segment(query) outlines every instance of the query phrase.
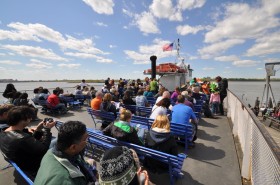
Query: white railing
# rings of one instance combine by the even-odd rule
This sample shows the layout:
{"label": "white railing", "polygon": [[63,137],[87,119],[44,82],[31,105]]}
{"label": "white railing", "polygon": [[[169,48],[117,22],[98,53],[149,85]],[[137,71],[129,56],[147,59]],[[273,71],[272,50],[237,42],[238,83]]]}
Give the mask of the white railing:
{"label": "white railing", "polygon": [[263,185],[273,185],[280,184],[280,149],[273,140],[270,136],[266,130],[263,125],[254,114],[238,97],[228,90],[227,103],[227,107],[228,111],[227,116],[231,121],[233,125],[233,136],[238,137],[241,147],[242,153],[240,165],[241,171],[241,176],[247,180],[251,180],[252,184]]}

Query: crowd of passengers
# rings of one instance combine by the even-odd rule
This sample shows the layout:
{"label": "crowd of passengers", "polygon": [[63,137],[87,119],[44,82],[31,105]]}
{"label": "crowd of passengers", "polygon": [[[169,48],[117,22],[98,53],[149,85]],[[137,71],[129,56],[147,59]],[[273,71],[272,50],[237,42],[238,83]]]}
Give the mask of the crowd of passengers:
{"label": "crowd of passengers", "polygon": [[[149,180],[148,173],[141,169],[139,160],[136,153],[132,150],[125,147],[115,147],[109,150],[105,151],[100,160],[100,168],[96,170],[96,163],[92,160],[84,160],[84,151],[88,137],[85,125],[79,121],[69,121],[62,125],[58,132],[57,138],[52,140],[51,128],[55,126],[55,121],[43,121],[33,128],[27,127],[35,116],[35,109],[29,105],[18,105],[6,104],[0,106],[0,121],[1,125],[7,125],[2,130],[0,134],[0,149],[5,157],[17,163],[19,167],[27,173],[38,184],[95,184],[99,181],[99,184],[119,184],[126,178],[126,184],[148,184]],[[218,109],[222,115],[224,110],[220,107],[226,95],[227,81],[217,77],[215,85],[205,82],[201,84],[197,82],[195,78],[191,81],[189,85],[182,88],[177,87],[171,94],[168,89],[161,87],[155,79],[146,78],[144,84],[140,81],[135,82],[134,86],[130,83],[126,83],[120,79],[119,84],[124,84],[115,88],[114,82],[108,78],[105,82],[104,87],[106,86],[107,91],[95,91],[92,95],[92,99],[90,103],[92,109],[105,111],[114,113],[117,119],[117,111],[119,111],[119,119],[111,123],[104,121],[101,127],[102,133],[120,140],[132,143],[170,154],[174,155],[178,155],[178,148],[177,141],[181,138],[175,138],[170,132],[170,121],[173,124],[179,123],[190,124],[193,126],[192,147],[195,144],[198,121],[194,113],[194,106],[201,98],[202,93],[206,95],[206,104],[211,104],[213,113]],[[150,130],[143,129],[132,127],[130,124],[133,114],[130,110],[123,108],[118,109],[117,102],[129,105],[146,106],[150,106],[147,99],[148,96],[156,98],[150,117],[154,120]],[[66,108],[66,106],[60,98],[60,94],[72,96],[71,94],[64,94],[60,88],[56,88],[50,96],[46,90],[38,88],[38,99],[43,98],[56,106],[60,106]],[[154,159],[146,158],[142,164],[153,172],[168,172],[168,166]],[[7,96],[13,103],[15,100],[14,95],[17,91],[15,89],[10,92],[11,96]],[[89,86],[85,83],[76,89],[76,93]],[[219,94],[219,100],[216,106],[216,95]],[[134,99],[135,90],[137,89],[136,96]],[[121,86],[123,93],[119,91]],[[169,109],[171,112],[171,117],[169,114]]]}

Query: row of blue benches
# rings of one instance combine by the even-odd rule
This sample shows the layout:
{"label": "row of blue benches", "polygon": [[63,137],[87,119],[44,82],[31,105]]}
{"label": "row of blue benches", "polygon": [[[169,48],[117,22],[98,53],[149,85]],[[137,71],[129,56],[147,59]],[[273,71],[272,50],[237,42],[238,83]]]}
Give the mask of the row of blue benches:
{"label": "row of blue benches", "polygon": [[[178,142],[181,142],[185,144],[185,151],[183,152],[187,153],[188,147],[193,136],[192,134],[193,132],[193,127],[191,124],[183,123],[172,123],[171,121],[171,134],[177,137],[183,138],[183,140],[178,140]],[[102,122],[102,120],[105,120],[109,122],[113,122],[116,119],[113,113],[109,112],[106,112],[98,110],[93,110],[89,107],[87,110],[93,121],[95,125],[95,128],[98,122]],[[138,116],[132,116],[131,125],[134,126],[139,125],[143,128],[150,130],[151,126],[154,121],[154,120],[149,118]]]}
{"label": "row of blue benches", "polygon": [[[138,154],[141,159],[148,157],[162,162],[168,165],[169,169],[168,171],[170,178],[170,184],[172,185],[174,184],[176,179],[183,177],[182,168],[184,160],[187,156],[186,154],[179,154],[176,156],[165,153],[155,150],[141,146],[133,144],[126,142],[120,141],[114,138],[107,136],[103,135],[100,131],[88,128],[87,130],[89,135],[88,144],[87,142],[86,151],[86,156],[90,158],[93,158],[94,154],[94,150],[97,148],[104,150],[107,150],[112,148],[116,146],[126,146],[129,148],[133,149]],[[64,123],[62,122],[57,122],[56,126],[59,130],[59,127]]]}

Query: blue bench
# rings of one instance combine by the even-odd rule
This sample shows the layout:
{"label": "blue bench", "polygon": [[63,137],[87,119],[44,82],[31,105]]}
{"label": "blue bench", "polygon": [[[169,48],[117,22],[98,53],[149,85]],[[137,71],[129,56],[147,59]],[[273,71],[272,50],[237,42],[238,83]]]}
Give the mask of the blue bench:
{"label": "blue bench", "polygon": [[64,97],[64,99],[70,107],[75,108],[81,108],[82,103],[81,102],[76,100],[72,97]]}
{"label": "blue bench", "polygon": [[94,110],[90,108],[87,108],[88,113],[90,114],[94,122],[96,128],[96,124],[98,123],[102,123],[102,121],[112,122],[116,119],[114,114],[111,112],[107,112],[98,110]]}
{"label": "blue bench", "polygon": [[59,114],[61,113],[61,109],[59,108],[51,108],[50,104],[46,101],[48,100],[39,100],[38,103],[41,107],[42,105],[42,109],[41,109],[43,114],[49,114],[47,113],[54,114]]}
{"label": "blue bench", "polygon": [[[143,157],[147,157],[155,159],[167,164],[169,167],[170,184],[174,185],[174,183],[177,178],[181,178],[183,176],[182,169],[184,159],[188,156],[184,154],[178,154],[177,156],[165,153],[155,150],[141,146],[121,141],[118,140],[114,138],[104,135],[99,131],[87,128],[87,129],[89,136],[88,142],[86,148],[85,155],[90,158],[93,158],[94,154],[94,150],[97,148],[102,148],[100,149],[106,150],[110,149],[116,146],[126,146],[129,148],[133,149],[139,156]],[[59,129],[59,127],[64,123],[62,122],[57,122],[56,124],[56,128]]]}
{"label": "blue bench", "polygon": [[[171,123],[173,122],[170,123],[171,127],[171,134],[175,136],[177,136],[184,139],[183,141],[179,140],[177,141],[185,144],[185,148],[184,152],[186,155],[188,148],[189,144],[192,139],[192,129],[193,129],[192,125],[191,125],[187,123],[182,124],[178,123]],[[110,112],[103,112],[99,110],[92,110],[91,108],[87,108],[88,112],[90,115],[91,116],[96,128],[96,124],[101,122],[101,120],[108,120],[109,122],[113,122],[115,119],[114,114]],[[140,125],[140,128],[144,128],[150,130],[152,123],[153,125],[154,120],[152,119],[139,116],[132,116],[132,118],[130,123],[134,128],[136,125]]]}
{"label": "blue bench", "polygon": [[27,176],[23,170],[21,170],[21,169],[16,163],[11,160],[9,160],[2,152],[2,154],[4,158],[9,164],[10,165],[6,167],[1,170],[4,170],[12,166],[15,168],[15,169],[20,175],[27,183],[27,184],[32,185],[34,184],[32,180]]}
{"label": "blue bench", "polygon": [[129,110],[133,113],[135,113],[140,116],[147,117],[149,117],[152,111],[152,107],[148,107],[133,105],[124,105],[122,104],[121,106]]}

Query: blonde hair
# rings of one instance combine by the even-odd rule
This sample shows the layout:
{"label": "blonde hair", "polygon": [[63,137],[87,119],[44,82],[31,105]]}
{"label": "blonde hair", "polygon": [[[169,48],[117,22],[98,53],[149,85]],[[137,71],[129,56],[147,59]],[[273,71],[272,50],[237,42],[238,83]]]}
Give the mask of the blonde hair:
{"label": "blonde hair", "polygon": [[132,116],[132,114],[130,110],[123,108],[120,110],[120,120],[123,121],[128,121]]}
{"label": "blonde hair", "polygon": [[112,97],[110,93],[106,93],[103,98],[104,103],[105,102],[109,102],[112,101]]}
{"label": "blonde hair", "polygon": [[165,115],[158,115],[155,120],[153,124],[152,123],[152,128],[158,127],[156,128],[162,128],[167,130],[170,131],[170,123],[168,117]]}

